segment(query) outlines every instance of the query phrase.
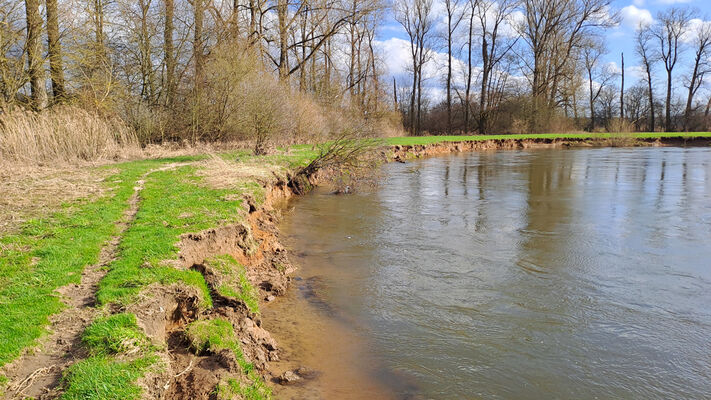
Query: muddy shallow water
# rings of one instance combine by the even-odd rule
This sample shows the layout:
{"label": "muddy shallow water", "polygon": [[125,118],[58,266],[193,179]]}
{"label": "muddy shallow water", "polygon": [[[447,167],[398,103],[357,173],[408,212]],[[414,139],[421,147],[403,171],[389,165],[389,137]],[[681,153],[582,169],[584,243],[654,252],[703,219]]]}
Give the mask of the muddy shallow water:
{"label": "muddy shallow water", "polygon": [[323,188],[292,202],[280,230],[300,269],[290,294],[264,307],[265,325],[289,351],[274,368],[284,370],[304,365],[317,371],[317,377],[297,386],[275,388],[277,398],[421,398],[444,399],[465,398],[538,399],[569,398],[711,398],[711,148],[601,149],[478,152],[383,166],[383,184],[372,192],[336,197]]}

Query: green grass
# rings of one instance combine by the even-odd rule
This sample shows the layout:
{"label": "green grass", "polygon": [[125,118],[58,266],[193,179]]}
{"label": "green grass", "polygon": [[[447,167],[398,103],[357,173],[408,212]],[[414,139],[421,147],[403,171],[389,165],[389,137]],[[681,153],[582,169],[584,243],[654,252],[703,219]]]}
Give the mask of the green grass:
{"label": "green grass", "polygon": [[218,275],[221,282],[216,289],[220,295],[233,298],[242,301],[252,313],[259,313],[258,296],[257,291],[251,284],[247,278],[245,267],[228,255],[222,255],[207,260],[207,265]]}
{"label": "green grass", "polygon": [[0,396],[4,396],[5,394],[6,387],[9,382],[9,379],[4,375],[0,375]]}
{"label": "green grass", "polygon": [[238,221],[242,199],[234,200],[229,195],[235,191],[210,189],[199,185],[201,178],[194,174],[195,168],[190,165],[173,170],[169,170],[152,173],[146,181],[141,197],[141,205],[134,221],[124,234],[119,247],[119,258],[110,265],[109,271],[101,282],[97,297],[101,304],[115,303],[124,304],[131,302],[142,289],[153,283],[167,284],[180,282],[197,287],[203,295],[202,299],[206,307],[211,305],[209,291],[202,275],[195,270],[181,270],[170,266],[164,265],[163,261],[176,257],[178,250],[176,245],[182,233],[195,232],[226,223]]}
{"label": "green grass", "polygon": [[158,358],[154,354],[127,361],[119,360],[113,357],[101,356],[94,356],[73,365],[66,372],[66,391],[61,395],[61,400],[132,400],[141,398],[141,388],[134,383],[137,379],[144,375],[147,370],[157,362]]}
{"label": "green grass", "polygon": [[261,400],[270,398],[270,394],[259,387],[249,383],[245,384],[234,378],[229,378],[217,385],[216,391],[217,399],[222,400],[231,400],[235,399],[246,400]]}
{"label": "green grass", "polygon": [[64,392],[61,397],[62,400],[79,400],[102,399],[131,400],[141,398],[141,388],[134,384],[136,380],[145,374],[158,360],[148,339],[137,325],[135,314],[121,313],[98,319],[85,330],[82,336],[82,342],[88,349],[92,356],[71,366],[64,374]]}
{"label": "green grass", "polygon": [[146,172],[164,162],[151,160],[118,165],[119,172],[108,178],[106,183],[110,190],[108,194],[92,202],[82,201],[66,205],[62,209],[47,218],[28,221],[18,233],[0,239],[0,366],[19,356],[23,349],[31,345],[44,334],[49,323],[49,316],[58,312],[64,307],[54,290],[71,283],[79,283],[82,271],[87,266],[97,262],[100,250],[110,237],[117,233],[116,223],[128,207],[128,200],[132,195],[135,181]]}
{"label": "green grass", "polygon": [[82,336],[82,342],[89,348],[91,355],[107,355],[116,354],[124,352],[133,352],[147,349],[150,344],[148,340],[137,325],[135,314],[125,313],[119,313],[103,318],[99,318],[86,329]]}
{"label": "green grass", "polygon": [[254,369],[253,365],[245,360],[240,344],[239,339],[235,333],[232,325],[227,319],[217,318],[210,320],[201,320],[191,323],[185,331],[194,351],[199,354],[208,352],[215,353],[227,349],[233,352],[242,371],[242,378],[247,382],[241,383],[235,379],[233,384],[220,384],[216,390],[219,399],[230,399],[238,395],[247,399],[262,400],[271,398],[271,391]]}
{"label": "green grass", "polygon": [[[387,145],[421,145],[445,142],[475,141],[512,139],[516,140],[531,139],[604,139],[626,134],[594,133],[561,133],[557,134],[515,134],[493,135],[450,136],[442,136],[396,137],[383,139]],[[700,137],[711,138],[711,132],[672,132],[668,133],[660,132],[649,132],[647,133],[629,133],[630,136],[638,138],[689,138]]]}

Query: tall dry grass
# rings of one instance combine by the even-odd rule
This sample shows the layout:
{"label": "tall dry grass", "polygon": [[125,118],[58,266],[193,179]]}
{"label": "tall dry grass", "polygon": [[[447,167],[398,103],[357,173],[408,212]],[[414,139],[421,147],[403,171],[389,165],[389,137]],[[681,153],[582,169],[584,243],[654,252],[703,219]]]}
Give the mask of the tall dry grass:
{"label": "tall dry grass", "polygon": [[103,117],[76,107],[64,106],[38,113],[22,110],[13,111],[0,116],[0,162],[4,161],[34,164],[38,163],[113,160],[137,157],[142,152],[135,132],[119,119]]}

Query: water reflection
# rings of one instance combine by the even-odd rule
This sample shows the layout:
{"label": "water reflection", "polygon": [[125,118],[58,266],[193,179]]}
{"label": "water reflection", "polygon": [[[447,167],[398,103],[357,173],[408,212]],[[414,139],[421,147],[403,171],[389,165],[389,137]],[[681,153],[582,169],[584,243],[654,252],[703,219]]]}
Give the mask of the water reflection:
{"label": "water reflection", "polygon": [[465,154],[385,166],[385,182],[376,192],[334,197],[320,191],[297,201],[282,228],[292,249],[307,249],[309,255],[300,260],[303,276],[320,276],[320,296],[359,337],[376,370],[380,365],[418,386],[408,385],[398,393],[404,397],[414,392],[426,398],[706,398],[711,391],[711,350],[707,336],[711,330],[711,245],[711,149],[660,148],[514,151]]}

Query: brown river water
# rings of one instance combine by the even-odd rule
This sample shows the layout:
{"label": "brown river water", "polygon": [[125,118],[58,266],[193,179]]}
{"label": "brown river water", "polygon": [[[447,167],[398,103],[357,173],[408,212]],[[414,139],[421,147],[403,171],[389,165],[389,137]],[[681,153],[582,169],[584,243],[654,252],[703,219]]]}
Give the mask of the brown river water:
{"label": "brown river water", "polygon": [[296,385],[274,388],[279,399],[711,399],[711,148],[605,148],[593,149],[478,152],[383,165],[381,186],[348,196],[331,195],[325,187],[291,202],[280,229],[298,270],[288,295],[263,307],[265,325],[287,351],[274,368],[278,372],[302,366],[314,369],[316,377]]}

